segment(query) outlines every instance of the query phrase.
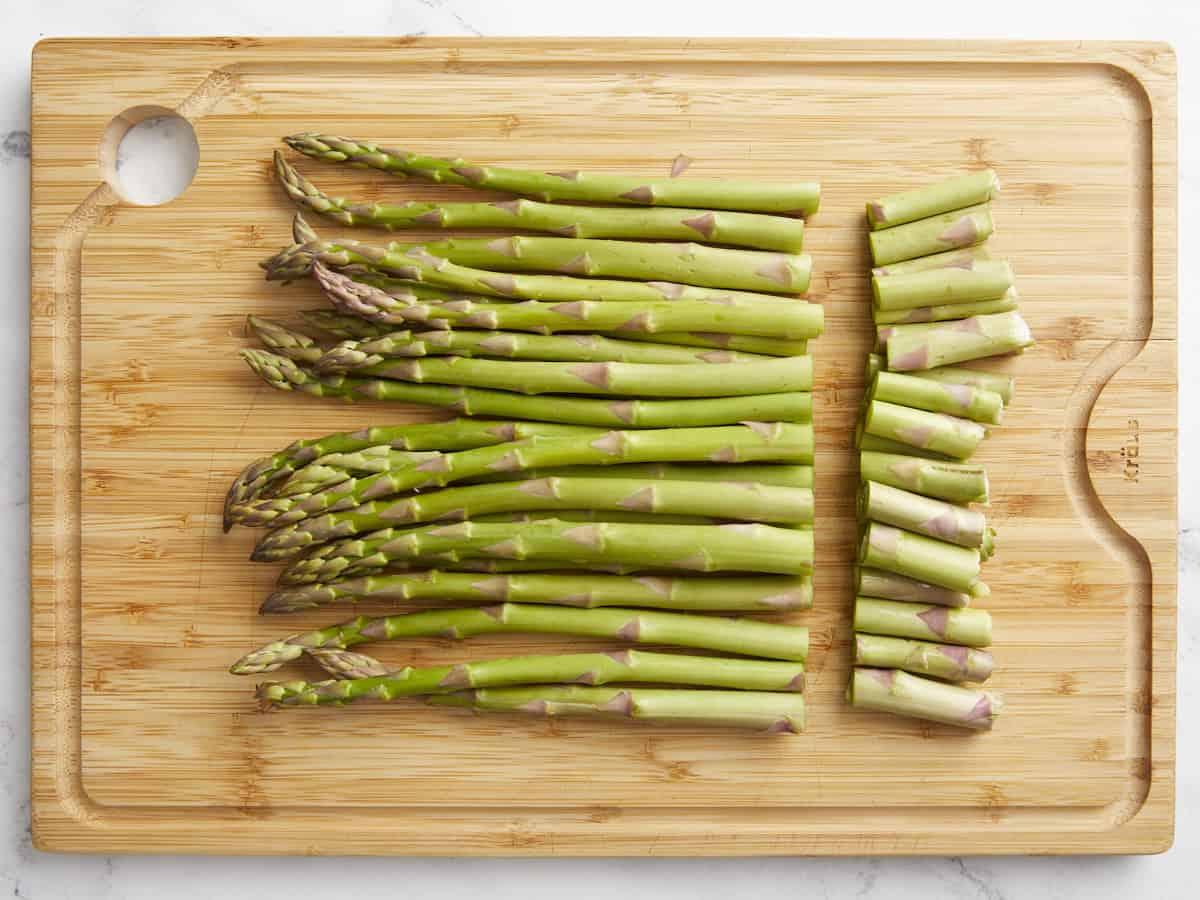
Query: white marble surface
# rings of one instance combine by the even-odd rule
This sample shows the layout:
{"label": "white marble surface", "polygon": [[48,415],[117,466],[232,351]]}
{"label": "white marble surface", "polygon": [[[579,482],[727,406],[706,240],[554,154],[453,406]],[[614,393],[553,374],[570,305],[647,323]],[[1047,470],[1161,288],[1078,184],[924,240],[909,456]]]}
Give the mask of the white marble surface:
{"label": "white marble surface", "polygon": [[[1195,0],[1063,0],[1009,0],[997,5],[948,2],[803,3],[792,0],[739,0],[735,3],[608,0],[597,4],[546,0],[385,0],[204,3],[187,0],[8,3],[0,33],[0,207],[11,210],[15,221],[0,243],[0,284],[8,297],[0,312],[0,568],[8,578],[8,624],[0,643],[0,789],[7,804],[0,811],[0,894],[23,898],[183,898],[263,896],[268,892],[316,897],[506,897],[537,898],[637,896],[705,898],[796,896],[835,898],[985,898],[989,900],[1091,897],[1166,898],[1196,897],[1195,853],[1200,852],[1200,651],[1200,612],[1185,601],[1200,584],[1200,478],[1182,478],[1178,819],[1175,848],[1163,856],[1140,858],[1002,858],[691,860],[368,860],[240,858],[68,857],[35,852],[29,843],[27,536],[27,388],[29,64],[31,46],[43,36],[242,34],[246,35],[343,34],[519,35],[523,34],[890,37],[977,37],[1171,40],[1179,56],[1181,133],[1180,246],[1191,247],[1200,193],[1196,178],[1200,39],[1200,4]],[[1186,295],[1198,274],[1194,252],[1184,251],[1180,384],[1200,377],[1200,317]],[[1182,459],[1195,450],[1200,424],[1195,394],[1186,388],[1181,399]]]}

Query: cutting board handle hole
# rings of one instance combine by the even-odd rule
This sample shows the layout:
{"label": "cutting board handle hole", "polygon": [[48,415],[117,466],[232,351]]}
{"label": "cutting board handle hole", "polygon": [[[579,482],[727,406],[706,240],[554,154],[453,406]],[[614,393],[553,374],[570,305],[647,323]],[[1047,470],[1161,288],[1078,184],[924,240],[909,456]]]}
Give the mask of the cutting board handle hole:
{"label": "cutting board handle hole", "polygon": [[199,163],[199,147],[195,132],[190,122],[170,109],[149,105],[133,107],[115,116],[106,129],[101,141],[99,160],[102,176],[124,201],[137,206],[155,206],[167,203],[181,195],[192,182]]}

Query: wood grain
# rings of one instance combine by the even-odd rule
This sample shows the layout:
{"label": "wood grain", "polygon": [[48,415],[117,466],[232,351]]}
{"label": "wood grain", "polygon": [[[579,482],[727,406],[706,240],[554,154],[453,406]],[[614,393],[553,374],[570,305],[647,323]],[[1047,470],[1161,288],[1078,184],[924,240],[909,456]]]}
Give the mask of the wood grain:
{"label": "wood grain", "polygon": [[[118,852],[500,854],[685,854],[1151,852],[1169,847],[1173,832],[1176,539],[1176,144],[1174,58],[1165,45],[966,42],[264,40],[43,41],[34,51],[32,348],[34,839],[42,849]],[[705,731],[477,717],[409,706],[258,714],[249,681],[225,674],[227,663],[260,641],[328,619],[329,614],[261,619],[253,613],[275,570],[244,561],[255,535],[220,533],[220,501],[228,481],[246,461],[295,437],[412,417],[412,409],[324,404],[262,388],[236,358],[247,312],[281,316],[319,300],[309,284],[284,289],[262,282],[256,262],[287,241],[288,206],[268,175],[278,136],[310,127],[500,163],[666,174],[678,152],[696,159],[687,175],[822,179],[824,202],[807,235],[829,330],[814,346],[818,387],[818,566],[808,734],[789,740]],[[1001,173],[996,250],[1012,259],[1038,347],[1005,365],[1020,376],[1016,401],[981,453],[993,476],[1000,553],[988,569],[1005,718],[987,736],[851,710],[841,700],[848,664],[854,461],[850,438],[869,338],[863,200],[985,164]],[[176,108],[196,125],[201,164],[191,189],[163,208],[127,206],[101,178],[96,145],[112,117],[143,103]],[[470,195],[299,160],[298,166],[331,193],[372,198]],[[402,649],[413,664],[563,646],[550,639],[495,637],[464,647],[424,640]]]}

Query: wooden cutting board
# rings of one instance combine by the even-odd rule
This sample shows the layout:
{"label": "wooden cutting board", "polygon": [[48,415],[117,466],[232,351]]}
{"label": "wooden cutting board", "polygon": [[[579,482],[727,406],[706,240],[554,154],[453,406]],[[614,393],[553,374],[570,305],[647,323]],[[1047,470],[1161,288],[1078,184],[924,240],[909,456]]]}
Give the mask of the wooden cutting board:
{"label": "wooden cutting board", "polygon": [[[1176,551],[1176,130],[1174,57],[1166,45],[966,42],[228,39],[43,41],[34,51],[32,245],[33,823],[36,846],[64,851],[142,852],[608,855],[1085,853],[1152,852],[1169,847],[1173,832]],[[266,285],[255,263],[288,241],[289,208],[268,170],[279,136],[311,128],[500,163],[665,174],[677,153],[694,157],[693,175],[821,179],[825,192],[806,247],[816,260],[813,298],[827,307],[827,334],[816,342],[819,524],[816,609],[796,618],[814,627],[808,732],[792,740],[721,732],[470,715],[408,706],[257,713],[250,680],[227,675],[226,665],[259,642],[330,619],[331,614],[263,619],[254,614],[275,569],[246,562],[252,532],[220,533],[220,506],[228,480],[249,460],[301,436],[414,417],[412,409],[322,403],[262,387],[237,359],[247,312],[278,316],[319,303],[312,285]],[[984,164],[1001,173],[995,249],[1013,261],[1037,348],[1004,363],[1020,376],[1016,401],[981,453],[993,476],[1000,553],[987,569],[1005,716],[986,736],[846,708],[842,699],[849,659],[855,458],[850,439],[870,337],[863,201]],[[194,184],[177,201],[155,208],[129,206],[104,182],[97,149],[112,118],[146,103],[177,110],[195,124],[202,156]],[[333,193],[372,199],[469,195],[301,160],[300,168]],[[391,659],[420,663],[565,646],[548,638],[494,638],[466,647],[430,640],[393,648]]]}

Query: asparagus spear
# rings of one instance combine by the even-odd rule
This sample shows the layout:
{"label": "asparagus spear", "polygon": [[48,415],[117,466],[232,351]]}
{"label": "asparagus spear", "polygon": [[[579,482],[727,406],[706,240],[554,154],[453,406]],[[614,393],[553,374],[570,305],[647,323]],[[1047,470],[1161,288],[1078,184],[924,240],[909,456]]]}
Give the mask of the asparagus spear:
{"label": "asparagus spear", "polygon": [[958,608],[941,605],[900,602],[859,596],[855,603],[854,627],[857,632],[937,641],[973,647],[987,647],[991,642],[991,617],[986,611],[969,607]]}
{"label": "asparagus spear", "polygon": [[659,514],[714,517],[786,524],[812,524],[813,496],[811,489],[778,487],[743,483],[707,483],[680,481],[649,482],[637,479],[553,477],[516,482],[504,482],[452,488],[393,500],[372,501],[352,509],[313,517],[275,530],[260,540],[250,558],[261,561],[284,559],[313,544],[401,524],[472,519],[491,513],[531,510],[628,510]]}
{"label": "asparagus spear", "polygon": [[[616,608],[588,609],[505,603],[496,606],[416,612],[375,618],[360,616],[344,623],[272,642],[242,657],[229,670],[235,674],[256,674],[274,671],[312,647],[347,649],[371,641],[434,636],[461,639],[483,634],[506,633],[550,633],[613,638],[627,642],[667,644],[785,660],[803,661],[808,651],[808,628],[752,620],[700,616],[692,614]],[[444,673],[432,683],[455,688],[472,686],[472,682],[458,677],[445,685]],[[790,674],[774,685],[776,690],[789,683],[802,669],[792,666]],[[524,681],[557,679],[530,672]],[[705,659],[714,671],[720,670],[721,660]],[[566,680],[578,680],[578,673]]]}
{"label": "asparagus spear", "polygon": [[400,331],[365,341],[347,341],[323,353],[313,365],[317,372],[345,372],[377,364],[389,359],[446,355],[548,361],[649,363],[656,364],[721,364],[764,360],[763,355],[663,344],[628,341],[596,334],[540,335],[498,331]]}
{"label": "asparagus spear", "polygon": [[[422,245],[412,246],[393,243],[384,248],[346,239],[338,241],[315,240],[290,246],[261,263],[269,280],[292,281],[309,273],[316,261],[335,269],[348,268],[425,284],[437,288],[509,299],[656,303],[666,300],[778,305],[783,304],[806,305],[777,295],[661,281],[626,280],[558,274],[531,274],[499,272],[462,265],[432,254]],[[795,263],[760,263],[757,267],[770,273],[786,270],[775,282],[775,291],[801,291],[807,285],[808,257],[798,256]],[[622,249],[631,256],[640,252],[634,248],[668,246],[633,244]],[[682,260],[666,272],[680,272],[686,267]],[[770,281],[765,275],[750,274],[755,283]],[[667,250],[646,254],[657,258],[668,256]],[[674,249],[673,254],[681,260],[686,258],[684,250]],[[634,266],[620,271],[648,271]],[[731,251],[727,253],[753,254],[757,251]],[[696,280],[714,280],[698,274]],[[530,239],[525,240],[571,240],[567,239]],[[619,243],[602,241],[588,243]]]}
{"label": "asparagus spear", "polygon": [[321,309],[303,310],[299,312],[300,317],[311,327],[341,339],[350,339],[363,340],[381,336],[392,332],[394,329],[384,323],[376,323],[355,315],[340,312],[333,309]]}
{"label": "asparagus spear", "polygon": [[565,200],[645,206],[672,206],[764,212],[803,217],[817,211],[821,189],[817,182],[767,183],[739,180],[657,179],[585,173],[574,170],[540,172],[485,166],[459,159],[446,159],[414,154],[348,138],[304,132],[283,139],[293,149],[313,158],[426,179],[436,182],[494,189],[550,202]]}
{"label": "asparagus spear", "polygon": [[976,464],[936,461],[912,456],[864,450],[860,455],[860,474],[863,481],[872,481],[954,503],[988,502],[988,482],[985,467]]}
{"label": "asparagus spear", "polygon": [[468,573],[427,570],[364,577],[284,589],[272,593],[262,604],[261,613],[295,612],[341,602],[383,601],[395,603],[422,602],[510,602],[547,604],[586,608],[619,606],[679,610],[766,612],[810,608],[812,603],[812,582],[810,576],[707,576],[699,577],[625,576],[601,574],[514,574],[485,578]]}
{"label": "asparagus spear", "polygon": [[[945,454],[936,453],[925,448],[914,447],[908,444],[882,437],[865,433],[861,417],[855,427],[855,447],[863,453],[870,452],[878,452],[896,455],[901,455],[941,461],[953,459]],[[886,480],[878,478],[874,480]]]}
{"label": "asparagus spear", "polygon": [[510,392],[457,386],[411,384],[388,379],[333,375],[321,376],[289,360],[264,351],[242,350],[241,356],[258,376],[275,389],[300,391],[317,397],[335,397],[349,402],[372,400],[420,404],[449,409],[468,416],[520,417],[567,424],[643,428],[728,424],[746,420],[784,421],[811,416],[811,395],[804,391],[731,398],[664,400],[643,400],[546,396],[518,396]]}
{"label": "asparagus spear", "polygon": [[985,244],[978,244],[963,248],[959,248],[873,268],[872,275],[888,275],[903,274],[952,266],[968,266],[976,260],[986,260],[991,258]]}
{"label": "asparagus spear", "polygon": [[906,260],[981,243],[991,235],[993,227],[989,204],[985,203],[938,215],[883,230],[871,232],[868,237],[875,267],[885,267]]}
{"label": "asparagus spear", "polygon": [[517,524],[468,522],[403,530],[385,529],[363,537],[320,546],[317,551],[293,561],[280,577],[282,586],[318,582],[381,570],[395,561],[456,561],[475,557],[543,561],[546,568],[614,566],[633,571],[664,570],[757,572],[794,575],[812,573],[813,537],[811,530],[782,528],[756,523],[717,525],[668,525],[603,522],[576,524],[552,518]]}
{"label": "asparagus spear", "polygon": [[888,228],[974,205],[984,203],[996,196],[999,190],[999,178],[992,169],[943,180],[936,184],[888,196],[868,202],[866,206],[868,223],[873,230]]}
{"label": "asparagus spear", "polygon": [[546,232],[572,238],[622,238],[683,241],[698,240],[727,245],[783,251],[799,251],[802,245],[804,221],[787,216],[663,207],[613,208],[551,204],[524,199],[471,203],[428,203],[408,202],[401,204],[365,203],[330,197],[297,172],[277,150],[274,157],[277,176],[284,189],[297,204],[349,226],[367,225],[396,230],[411,228],[469,229],[473,228],[512,229]]}
{"label": "asparagus spear", "polygon": [[396,297],[373,285],[354,280],[321,264],[312,271],[333,304],[344,311],[389,324],[421,323],[426,327],[460,327],[493,330],[533,331],[546,334],[565,331],[619,332],[622,337],[637,333],[713,331],[791,339],[807,339],[819,335],[823,328],[823,312],[819,305],[798,302],[750,303],[674,300],[661,299],[657,302],[580,301],[477,304],[468,300],[432,305]]}
{"label": "asparagus spear", "polygon": [[772,293],[802,293],[808,289],[811,273],[811,259],[806,255],[713,247],[696,243],[641,242],[563,237],[516,236],[500,238],[454,239],[414,246],[392,244],[389,249],[403,248],[404,253],[424,259],[425,254],[466,267],[493,272],[526,271],[563,273],[569,275],[668,281],[704,287]]}
{"label": "asparagus spear", "polygon": [[876,522],[868,522],[860,546],[859,563],[865,567],[881,569],[978,597],[987,596],[989,592],[986,585],[979,580],[980,562],[979,551],[909,532]]}
{"label": "asparagus spear", "polygon": [[301,363],[315,363],[324,355],[325,349],[312,337],[288,328],[283,324],[260,317],[249,315],[247,319],[248,326],[255,335],[268,349]]}
{"label": "asparagus spear", "polygon": [[665,429],[641,431],[611,431],[590,440],[575,438],[534,438],[524,441],[445,454],[439,459],[358,479],[351,479],[333,489],[300,501],[283,496],[256,507],[256,521],[245,524],[286,524],[324,511],[342,509],[416,488],[440,486],[496,472],[512,472],[547,466],[593,465],[645,462],[705,461],[723,463],[772,461],[812,463],[813,434],[811,425],[755,422],[726,427]]}
{"label": "asparagus spear", "polygon": [[988,680],[993,670],[993,658],[988,651],[955,645],[868,634],[855,634],[855,665],[889,669],[900,669],[920,675],[931,676],[953,682]]}
{"label": "asparagus spear", "polygon": [[1006,374],[981,371],[953,366],[943,366],[937,368],[906,373],[911,376],[946,383],[965,385],[994,392],[999,395],[1006,406],[1012,402],[1014,391],[1014,378]]}
{"label": "asparagus spear", "polygon": [[862,596],[916,603],[925,603],[951,607],[964,607],[970,604],[970,595],[920,581],[882,570],[856,567],[856,593]]}
{"label": "asparagus spear", "polygon": [[866,481],[861,486],[859,498],[859,519],[883,523],[966,547],[982,548],[992,534],[981,512],[876,482]]}
{"label": "asparagus spear", "polygon": [[846,697],[854,707],[903,715],[978,730],[990,730],[996,717],[1003,709],[1002,697],[996,693],[953,685],[895,670],[855,667]]}
{"label": "asparagus spear", "polygon": [[881,310],[902,310],[931,306],[974,303],[1002,298],[1013,288],[1013,273],[1008,261],[976,261],[965,267],[947,267],[894,275],[874,275],[871,280],[875,307]]}
{"label": "asparagus spear", "polygon": [[742,728],[774,734],[800,733],[805,728],[805,702],[800,694],[758,693],[743,691],[538,686],[476,690],[454,694],[428,696],[425,701],[428,705],[465,707],[487,712],[517,712],[552,717],[576,715],[620,716],[653,723]]}
{"label": "asparagus spear", "polygon": [[385,378],[408,382],[491,388],[525,394],[587,394],[617,396],[696,397],[704,398],[808,391],[812,390],[812,361],[810,356],[775,358],[716,367],[706,363],[670,365],[610,362],[587,362],[581,363],[498,360],[451,356],[387,361],[358,370],[361,376]]}
{"label": "asparagus spear", "polygon": [[865,433],[961,459],[969,458],[986,436],[986,429],[976,422],[944,414],[925,411],[874,399],[867,405],[863,425]]}
{"label": "asparagus spear", "polygon": [[888,368],[893,371],[925,370],[968,360],[1014,352],[1031,345],[1033,340],[1029,327],[1017,312],[1008,312],[991,315],[976,316],[958,321],[936,324],[931,327],[920,325],[896,325],[886,340],[886,355]]}
{"label": "asparagus spear", "polygon": [[901,374],[881,371],[877,373],[872,380],[869,396],[874,399],[933,412],[939,412],[966,418],[982,423],[999,424],[1002,417],[1004,402],[1002,396],[994,392],[968,385],[937,381]]}
{"label": "asparagus spear", "polygon": [[1016,290],[1011,290],[999,299],[976,302],[929,306],[891,311],[883,311],[877,308],[872,309],[873,322],[877,325],[896,325],[940,322],[984,315],[989,315],[1017,310],[1018,304]]}

